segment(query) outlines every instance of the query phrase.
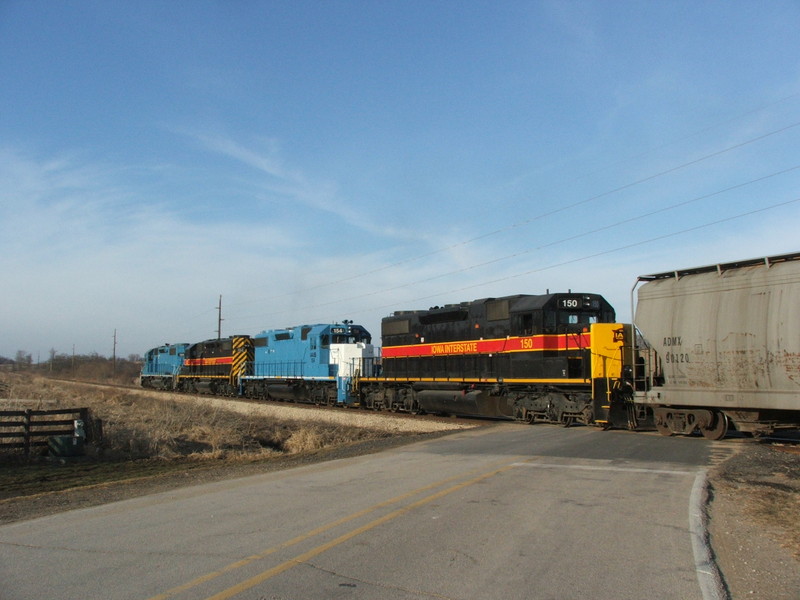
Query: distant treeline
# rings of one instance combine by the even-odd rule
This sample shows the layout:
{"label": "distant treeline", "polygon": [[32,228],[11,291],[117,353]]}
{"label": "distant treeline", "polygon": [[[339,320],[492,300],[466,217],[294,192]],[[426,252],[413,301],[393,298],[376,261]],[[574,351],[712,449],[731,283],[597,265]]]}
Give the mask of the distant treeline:
{"label": "distant treeline", "polygon": [[0,357],[0,364],[3,368],[18,371],[34,371],[41,374],[64,378],[72,378],[82,380],[130,383],[138,377],[142,364],[142,358],[138,355],[130,355],[126,358],[108,358],[95,353],[84,355],[76,355],[61,353],[51,350],[47,359],[40,362],[34,362],[31,354],[24,351],[18,351],[14,359]]}

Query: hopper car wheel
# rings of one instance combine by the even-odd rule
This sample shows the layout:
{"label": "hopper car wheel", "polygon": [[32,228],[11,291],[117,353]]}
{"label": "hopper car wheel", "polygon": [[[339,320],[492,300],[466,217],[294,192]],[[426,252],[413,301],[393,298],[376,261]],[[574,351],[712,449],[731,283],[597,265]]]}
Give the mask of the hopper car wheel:
{"label": "hopper car wheel", "polygon": [[716,412],[713,414],[714,418],[714,426],[707,428],[700,428],[701,433],[706,439],[713,440],[720,440],[725,437],[728,430],[728,420],[726,415],[721,412]]}
{"label": "hopper car wheel", "polygon": [[657,419],[655,425],[657,432],[663,436],[672,436],[673,432],[667,423],[662,422]]}

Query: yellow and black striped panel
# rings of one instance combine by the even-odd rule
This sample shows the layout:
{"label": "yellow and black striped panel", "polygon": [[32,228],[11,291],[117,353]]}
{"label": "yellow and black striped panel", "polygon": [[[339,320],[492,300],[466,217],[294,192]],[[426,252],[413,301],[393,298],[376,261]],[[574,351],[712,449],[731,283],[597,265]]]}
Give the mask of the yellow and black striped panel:
{"label": "yellow and black striped panel", "polygon": [[232,381],[238,380],[238,378],[248,374],[247,370],[254,360],[254,351],[252,341],[248,336],[237,336],[232,339],[232,363],[230,375]]}

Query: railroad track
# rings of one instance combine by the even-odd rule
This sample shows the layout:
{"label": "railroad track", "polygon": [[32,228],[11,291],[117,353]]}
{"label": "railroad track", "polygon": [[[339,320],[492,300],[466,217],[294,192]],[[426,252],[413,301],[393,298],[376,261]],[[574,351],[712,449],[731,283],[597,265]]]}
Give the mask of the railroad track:
{"label": "railroad track", "polygon": [[[514,422],[510,420],[466,417],[454,417],[426,414],[413,414],[400,412],[378,411],[373,411],[356,407],[331,406],[283,401],[278,401],[255,399],[240,397],[233,398],[167,390],[147,389],[134,385],[59,378],[51,378],[52,381],[60,381],[66,383],[84,385],[100,388],[122,390],[137,393],[143,393],[161,395],[178,395],[187,397],[206,398],[213,398],[257,406],[272,406],[276,407],[289,406],[299,409],[308,410],[340,412],[344,410],[353,410],[366,414],[383,415],[396,419],[403,419],[424,420],[432,422],[446,423],[468,427],[486,426]],[[742,434],[734,431],[727,434],[728,439],[748,440],[754,443],[800,445],[800,430],[783,430],[769,436],[753,437],[748,434]]]}
{"label": "railroad track", "polygon": [[444,416],[429,414],[414,414],[401,412],[375,411],[357,407],[317,405],[317,404],[257,399],[242,397],[233,397],[219,396],[169,390],[147,389],[134,385],[96,382],[90,381],[59,378],[52,378],[51,380],[72,384],[85,385],[103,389],[114,389],[137,393],[145,393],[151,395],[177,395],[190,398],[209,398],[259,406],[291,407],[303,410],[329,411],[338,413],[349,410],[363,414],[382,415],[396,419],[422,420],[471,427],[486,426],[501,423],[510,423],[514,421],[497,419]]}

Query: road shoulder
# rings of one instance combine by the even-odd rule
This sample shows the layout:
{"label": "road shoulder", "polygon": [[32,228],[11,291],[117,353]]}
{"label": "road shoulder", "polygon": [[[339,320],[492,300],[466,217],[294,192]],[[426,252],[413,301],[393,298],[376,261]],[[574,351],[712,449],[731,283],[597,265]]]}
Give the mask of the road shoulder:
{"label": "road shoulder", "polygon": [[[749,440],[743,444],[742,451],[715,468],[709,474],[711,497],[708,526],[711,546],[731,599],[797,600],[800,593],[800,499],[800,457],[797,446],[762,444]],[[731,439],[725,443],[737,443]]]}

